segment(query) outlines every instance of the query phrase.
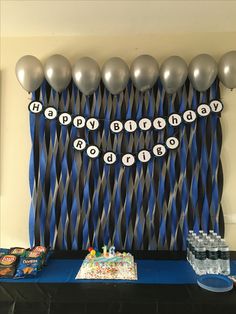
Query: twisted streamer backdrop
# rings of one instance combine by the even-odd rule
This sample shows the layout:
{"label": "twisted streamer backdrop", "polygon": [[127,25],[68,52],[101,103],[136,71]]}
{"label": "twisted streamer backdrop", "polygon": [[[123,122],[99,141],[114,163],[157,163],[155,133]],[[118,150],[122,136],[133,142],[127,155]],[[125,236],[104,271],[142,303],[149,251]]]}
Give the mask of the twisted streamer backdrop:
{"label": "twisted streamer backdrop", "polygon": [[[144,94],[137,91],[130,82],[125,91],[116,97],[111,95],[101,84],[95,95],[85,98],[73,83],[61,94],[55,93],[46,82],[32,95],[33,100],[41,100],[45,106],[55,106],[60,112],[65,111],[71,114],[80,114],[86,117],[104,118],[98,130],[77,129],[73,126],[62,126],[56,121],[45,120],[43,114],[34,115],[30,112],[30,128],[32,143],[29,174],[30,180],[31,203],[29,223],[30,241],[31,247],[35,244],[49,245],[53,248],[68,250],[87,249],[89,245],[99,249],[104,244],[115,245],[116,249],[134,250],[180,250],[186,248],[186,237],[189,229],[209,231],[213,229],[223,235],[224,225],[221,203],[223,180],[222,168],[220,158],[222,135],[219,114],[212,114],[205,118],[199,118],[192,124],[182,124],[176,128],[169,125],[162,131],[137,131],[133,133],[112,134],[109,128],[110,121],[116,119],[124,120],[129,119],[139,120],[143,117],[153,118],[157,116],[166,116],[173,112],[181,113],[188,109],[195,109],[200,103],[219,98],[219,84],[217,79],[209,90],[203,93],[196,92],[188,81],[177,94],[168,97],[158,80],[154,88]],[[105,164],[102,158],[90,159],[85,153],[73,150],[73,141],[78,137],[82,137],[90,144],[95,144],[103,150],[111,150],[117,153],[136,152],[143,148],[150,149],[157,143],[161,143],[174,133],[181,143],[177,150],[170,151],[162,158],[153,158],[147,163],[136,162],[132,167],[123,167],[119,157],[117,163],[110,165]]]}

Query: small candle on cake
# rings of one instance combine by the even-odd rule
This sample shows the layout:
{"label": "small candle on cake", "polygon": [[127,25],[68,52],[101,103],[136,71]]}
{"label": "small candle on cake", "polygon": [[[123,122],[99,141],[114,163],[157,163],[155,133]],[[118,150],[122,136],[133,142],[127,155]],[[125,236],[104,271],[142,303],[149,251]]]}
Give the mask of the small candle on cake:
{"label": "small candle on cake", "polygon": [[88,250],[90,254],[90,257],[93,258],[96,256],[96,249],[95,251],[93,247],[89,247]]}
{"label": "small candle on cake", "polygon": [[107,246],[105,245],[102,247],[103,251],[103,256],[106,257],[107,257]]}
{"label": "small candle on cake", "polygon": [[109,257],[111,257],[115,256],[115,246],[111,246],[109,249]]}

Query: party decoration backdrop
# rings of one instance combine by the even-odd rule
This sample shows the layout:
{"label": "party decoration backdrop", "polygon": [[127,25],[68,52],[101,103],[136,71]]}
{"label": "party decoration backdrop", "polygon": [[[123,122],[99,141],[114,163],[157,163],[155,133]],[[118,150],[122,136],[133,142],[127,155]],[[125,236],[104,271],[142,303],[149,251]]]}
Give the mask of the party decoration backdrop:
{"label": "party decoration backdrop", "polygon": [[[208,103],[213,99],[220,99],[218,79],[205,93],[196,91],[188,80],[175,94],[166,94],[159,79],[153,88],[142,93],[129,82],[127,88],[118,95],[109,94],[102,82],[94,94],[89,96],[82,95],[73,82],[60,94],[54,91],[46,81],[32,95],[33,100],[41,101],[44,107],[54,106],[58,111],[86,117],[94,117],[100,119],[100,127],[94,131],[90,131],[86,128],[78,129],[71,125],[63,126],[56,120],[46,120],[43,113],[37,114],[30,113],[30,127],[32,142],[32,148],[30,160],[30,189],[32,198],[29,224],[31,245],[38,244],[49,245],[53,248],[71,250],[86,249],[90,246],[101,248],[104,244],[113,245],[118,249],[133,250],[180,250],[186,248],[186,237],[189,229],[208,231],[212,229],[224,235],[224,225],[221,204],[223,177],[220,156],[222,140],[220,114],[213,113],[206,117],[199,117],[192,123],[181,123],[177,128],[169,125],[162,130],[136,131],[132,133],[123,132],[116,134],[110,131],[111,120],[124,120],[132,119],[137,121],[144,117],[152,119],[158,116],[166,117],[172,113],[182,113],[189,108],[195,110],[200,103]],[[157,143],[164,143],[169,136],[174,136],[179,139],[180,145],[176,150],[168,150],[162,158],[152,158],[145,164],[137,159],[133,166],[124,168],[119,157],[116,163],[109,165],[104,162],[102,157],[94,159],[88,157],[85,151],[79,152],[73,148],[73,143],[76,138],[82,138],[91,145],[97,145],[102,151],[113,151],[118,155],[124,153],[136,153],[142,149],[151,149]]]}

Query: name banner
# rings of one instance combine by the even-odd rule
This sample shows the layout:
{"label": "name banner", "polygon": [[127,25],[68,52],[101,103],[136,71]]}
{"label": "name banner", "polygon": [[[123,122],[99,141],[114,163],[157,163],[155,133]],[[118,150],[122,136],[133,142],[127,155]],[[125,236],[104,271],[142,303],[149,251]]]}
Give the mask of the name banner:
{"label": "name banner", "polygon": [[121,161],[124,166],[132,166],[135,162],[137,160],[144,163],[148,162],[152,157],[161,157],[165,155],[168,149],[172,150],[176,149],[179,145],[179,141],[176,137],[172,136],[165,141],[165,145],[160,143],[154,145],[151,150],[143,149],[138,152],[134,153],[130,153],[118,154],[114,152],[110,151],[103,152],[95,145],[88,145],[84,139],[80,138],[75,139],[73,143],[74,149],[81,152],[86,150],[87,155],[91,158],[96,158],[103,154],[103,159],[106,164],[114,164],[117,160],[118,156],[121,156]]}

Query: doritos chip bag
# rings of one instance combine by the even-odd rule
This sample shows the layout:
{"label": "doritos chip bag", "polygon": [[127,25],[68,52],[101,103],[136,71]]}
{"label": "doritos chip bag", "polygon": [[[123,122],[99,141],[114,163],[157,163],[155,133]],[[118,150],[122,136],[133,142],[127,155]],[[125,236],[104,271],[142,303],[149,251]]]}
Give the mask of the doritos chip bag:
{"label": "doritos chip bag", "polygon": [[0,257],[0,277],[8,278],[12,278],[14,276],[17,262],[17,256],[8,254],[7,254]]}
{"label": "doritos chip bag", "polygon": [[16,273],[14,278],[18,279],[19,278],[25,278],[34,277],[37,275],[40,262],[40,260],[41,259],[37,258],[21,257],[17,268]]}

